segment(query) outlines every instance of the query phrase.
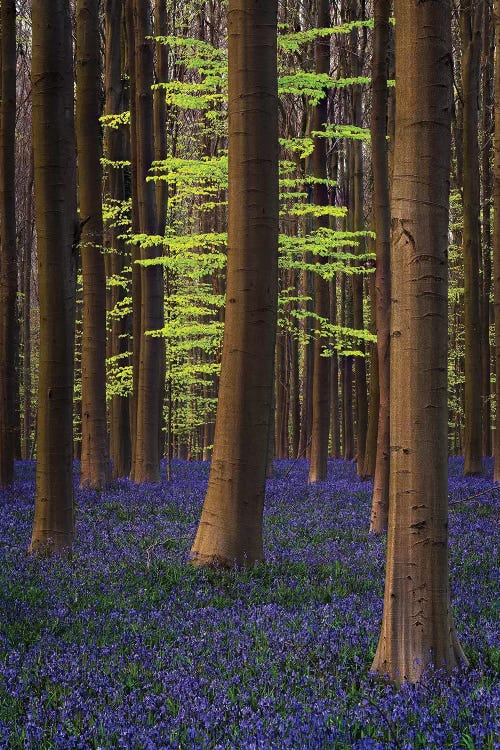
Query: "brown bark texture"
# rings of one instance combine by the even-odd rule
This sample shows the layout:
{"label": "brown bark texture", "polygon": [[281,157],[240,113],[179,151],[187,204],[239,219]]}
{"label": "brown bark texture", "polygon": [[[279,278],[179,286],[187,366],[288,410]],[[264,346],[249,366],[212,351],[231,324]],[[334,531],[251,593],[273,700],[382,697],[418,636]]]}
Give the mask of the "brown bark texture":
{"label": "brown bark texture", "polygon": [[[106,44],[105,65],[105,115],[117,115],[128,109],[127,92],[123,70],[126,62],[123,58],[124,6],[123,0],[106,0],[105,11],[105,40]],[[112,396],[110,404],[110,430],[109,441],[113,478],[125,477],[129,475],[131,467],[130,396],[116,394]],[[130,262],[130,256],[125,243],[121,238],[122,230],[118,227],[111,226],[107,228],[110,271],[113,276],[120,276],[123,272],[125,265]],[[113,316],[110,323],[109,347],[110,357],[125,357],[129,349],[129,340],[128,336],[130,321],[125,317]],[[106,132],[106,154],[110,162],[122,162],[128,160],[130,155],[128,136],[124,128],[108,128]],[[106,184],[110,201],[120,203],[128,197],[125,187],[125,178],[123,169],[109,165]],[[119,285],[113,285],[110,290],[110,309],[114,309],[125,297],[125,290]]]}
{"label": "brown bark texture", "polygon": [[272,400],[278,288],[278,110],[277,83],[277,0],[230,0],[228,16],[229,53],[229,183],[227,295],[224,338],[213,456],[207,493],[198,530],[191,552],[194,565],[217,564],[228,566],[252,564],[263,559],[262,521]]}
{"label": "brown bark texture", "polygon": [[384,532],[387,528],[389,496],[390,442],[390,218],[389,169],[387,138],[388,94],[387,83],[389,59],[390,31],[389,19],[391,4],[390,0],[374,0],[374,43],[372,77],[373,94],[372,99],[371,136],[373,182],[373,214],[376,237],[375,244],[376,261],[375,280],[379,397],[377,448],[370,526],[371,532]]}
{"label": "brown bark texture", "polygon": [[101,138],[100,128],[101,104],[101,73],[100,0],[77,0],[76,83],[76,132],[78,163],[78,189],[81,230],[80,243],[83,285],[83,323],[81,360],[82,380],[81,384],[82,432],[80,485],[84,487],[102,490],[109,478],[108,442],[106,418],[106,282],[103,249]]}
{"label": "brown bark texture", "polygon": [[394,173],[392,192],[391,278],[391,447],[390,502],[385,591],[381,634],[372,670],[397,681],[417,682],[430,664],[450,670],[467,662],[455,634],[450,602],[448,561],[447,434],[447,321],[449,186],[451,134],[452,70],[450,5],[448,1],[419,3],[396,0],[396,77],[398,81]]}
{"label": "brown bark texture", "polygon": [[[135,445],[131,476],[135,483],[158,482],[160,475],[159,435],[163,401],[165,364],[165,339],[150,333],[164,328],[164,294],[163,269],[161,265],[141,266],[141,309]],[[148,5],[141,0],[133,0],[133,26],[135,34],[135,94],[137,153],[137,197],[139,228],[141,234],[155,235],[157,228],[156,201],[154,183],[146,180],[154,158],[153,99],[151,87],[153,83],[153,48],[150,12]],[[141,247],[140,256],[141,262],[155,258],[159,251],[154,247]]]}
{"label": "brown bark texture", "polygon": [[[330,359],[322,356],[326,339],[321,335],[322,319],[328,320],[330,312],[329,283],[321,274],[319,267],[329,259],[325,256],[317,258],[318,272],[314,274],[314,312],[317,317],[314,324],[313,349],[312,421],[311,442],[311,455],[308,482],[312,483],[325,480],[327,476],[327,468],[330,414],[330,388],[331,366]],[[326,138],[316,137],[314,143],[314,149],[312,157],[313,176],[322,182],[314,182],[313,195],[315,205],[328,206],[327,167],[327,159]],[[319,74],[330,74],[330,37],[321,37],[315,43],[315,72]],[[327,93],[326,89],[323,97],[315,107],[312,118],[313,132],[319,132],[328,121]],[[330,20],[329,0],[318,0],[317,28],[328,28]],[[316,230],[329,226],[329,216],[316,219]]]}
{"label": "brown bark texture", "polygon": [[[496,372],[500,374],[500,223],[499,219],[500,215],[500,0],[494,0],[495,55],[494,104],[494,162],[493,185],[494,213],[493,256],[495,336],[495,352]],[[494,455],[495,459],[494,466],[494,481],[500,483],[500,377],[497,377],[495,389],[496,405]]]}
{"label": "brown bark texture", "polygon": [[69,0],[33,0],[33,43],[32,76],[35,201],[40,307],[40,336],[35,514],[30,550],[34,552],[66,552],[71,548],[73,536],[73,483],[72,468],[74,324],[75,286],[75,257],[78,238],[76,211],[76,158],[74,124],[74,92],[72,42]]}
{"label": "brown bark texture", "polygon": [[17,423],[16,406],[18,383],[16,361],[18,355],[16,343],[17,315],[16,301],[17,293],[16,207],[15,202],[15,131],[16,109],[16,13],[15,0],[3,0],[1,4],[1,74],[0,133],[0,486],[7,486],[13,482]]}

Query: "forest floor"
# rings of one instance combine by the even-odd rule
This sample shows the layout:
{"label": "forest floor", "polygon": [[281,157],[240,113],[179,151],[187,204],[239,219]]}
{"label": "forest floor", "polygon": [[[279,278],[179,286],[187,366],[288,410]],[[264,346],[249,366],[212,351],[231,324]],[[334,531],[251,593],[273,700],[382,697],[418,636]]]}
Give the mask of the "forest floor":
{"label": "forest floor", "polygon": [[[461,479],[461,461],[451,460],[449,484],[452,594],[458,633],[472,666],[466,672],[442,679],[430,673],[420,686],[405,685],[400,691],[369,676],[381,621],[385,540],[368,535],[371,484],[357,480],[354,464],[331,460],[328,481],[307,488],[307,462],[276,461],[275,478],[269,481],[265,517],[266,564],[244,572],[199,571],[186,564],[200,512],[208,475],[208,464],[173,462],[173,482],[140,487],[123,480],[101,494],[77,491],[76,545],[72,560],[27,558],[34,499],[34,463],[18,464],[15,487],[0,494],[0,748],[46,750],[53,748],[211,749],[301,750],[316,748],[492,750],[500,747],[500,630],[499,580],[500,496],[491,482],[491,461],[485,461],[485,478]],[[461,500],[488,490],[475,499]]]}

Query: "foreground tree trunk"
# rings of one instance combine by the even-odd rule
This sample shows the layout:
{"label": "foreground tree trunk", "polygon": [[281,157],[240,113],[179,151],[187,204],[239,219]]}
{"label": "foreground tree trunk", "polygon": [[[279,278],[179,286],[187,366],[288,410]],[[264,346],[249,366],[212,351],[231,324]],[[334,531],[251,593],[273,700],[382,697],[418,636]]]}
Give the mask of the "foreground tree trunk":
{"label": "foreground tree trunk", "polygon": [[17,356],[16,337],[17,315],[16,301],[17,291],[16,217],[15,206],[15,131],[16,109],[16,11],[15,0],[3,0],[1,7],[1,52],[0,155],[0,486],[7,486],[13,482],[16,432],[16,392],[18,384],[16,362]]}
{"label": "foreground tree trunk", "polygon": [[[330,415],[330,389],[331,367],[330,359],[322,356],[323,346],[323,339],[320,332],[321,324],[318,320],[314,323],[316,330],[313,340],[312,430],[311,437],[311,460],[308,479],[309,483],[326,480],[327,475],[327,467]],[[313,185],[314,205],[328,206],[327,168],[326,170],[327,157],[326,138],[316,137],[312,156],[314,177],[321,181]],[[328,319],[330,314],[329,283],[319,272],[314,274],[314,311],[318,318]],[[328,39],[320,38],[315,44],[315,71],[319,74],[330,74],[330,45]],[[327,94],[325,90],[322,100],[314,107],[313,120],[313,131],[320,131],[327,122],[328,115],[327,106]],[[330,19],[329,4],[328,0],[319,0],[317,28],[328,28]],[[316,219],[316,229],[329,226],[329,216]],[[325,257],[317,260],[318,265],[327,261]]]}
{"label": "foreground tree trunk", "polygon": [[[494,184],[493,188],[494,208],[493,260],[494,266],[494,305],[495,327],[495,351],[496,373],[500,373],[500,219],[500,88],[500,0],[495,0],[494,7],[495,49],[495,79],[494,102]],[[494,482],[500,482],[500,377],[497,376],[495,389],[496,405],[494,455]]]}
{"label": "foreground tree trunk", "polygon": [[62,552],[71,549],[73,533],[73,486],[72,465],[74,322],[76,229],[76,172],[73,106],[74,97],[72,43],[69,0],[33,0],[33,57],[32,61],[34,172],[40,306],[40,336],[35,516],[30,551]]}
{"label": "foreground tree trunk", "polygon": [[101,115],[101,47],[99,10],[100,0],[77,0],[76,132],[78,153],[78,187],[80,214],[82,229],[80,241],[83,283],[83,322],[81,363],[82,375],[82,410],[81,485],[96,489],[102,489],[109,479],[109,468],[106,417],[106,284],[103,248],[101,140],[99,119]]}
{"label": "foreground tree trunk", "polygon": [[390,217],[389,170],[387,140],[387,120],[388,98],[387,80],[388,74],[390,34],[390,0],[375,0],[374,9],[375,19],[373,65],[373,90],[371,132],[373,180],[373,212],[376,237],[375,244],[376,259],[375,282],[379,393],[379,403],[377,449],[370,526],[372,532],[384,532],[387,528],[389,497],[390,439],[390,254]]}
{"label": "foreground tree trunk", "polygon": [[228,18],[229,40],[229,184],[227,302],[222,362],[213,456],[207,493],[197,534],[191,552],[193,564],[247,565],[263,559],[262,520],[272,399],[277,310],[278,186],[278,109],[277,86],[277,0],[230,0]]}
{"label": "foreground tree trunk", "polygon": [[456,637],[450,603],[448,572],[447,430],[447,264],[452,91],[450,6],[448,0],[421,3],[396,0],[396,77],[398,81],[394,178],[392,189],[391,294],[393,305],[391,324],[391,460],[389,525],[383,618],[380,639],[372,669],[396,681],[418,681],[429,663],[451,670],[466,661]]}

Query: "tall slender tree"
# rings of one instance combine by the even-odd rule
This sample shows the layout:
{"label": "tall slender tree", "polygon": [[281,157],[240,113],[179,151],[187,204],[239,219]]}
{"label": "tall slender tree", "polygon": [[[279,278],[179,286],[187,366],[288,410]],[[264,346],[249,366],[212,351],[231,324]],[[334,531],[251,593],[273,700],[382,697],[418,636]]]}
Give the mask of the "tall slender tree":
{"label": "tall slender tree", "polygon": [[102,490],[109,476],[108,444],[106,418],[106,282],[103,249],[102,185],[100,117],[101,113],[101,73],[100,0],[77,0],[76,11],[77,15],[76,112],[76,130],[78,161],[78,190],[81,226],[80,246],[83,282],[83,320],[81,366],[82,372],[81,394],[82,410],[81,485]]}
{"label": "tall slender tree", "polygon": [[[128,88],[125,75],[126,61],[124,51],[124,0],[106,0],[105,7],[105,115],[118,115],[128,110]],[[112,461],[113,478],[129,476],[131,466],[130,395],[119,393],[111,396],[109,427],[110,457]],[[126,188],[127,181],[122,165],[129,159],[130,153],[128,132],[125,127],[107,128],[106,135],[106,155],[110,163],[107,170],[106,185],[109,200],[116,205],[130,197],[130,192]],[[122,276],[126,265],[130,264],[130,256],[119,227],[112,222],[112,226],[107,227],[109,273],[116,278]],[[111,357],[126,357],[129,349],[129,316],[111,316],[109,348]],[[123,302],[126,292],[122,285],[112,285],[110,291],[110,309],[114,309]]]}
{"label": "tall slender tree", "polygon": [[374,0],[374,41],[372,85],[373,89],[371,125],[371,138],[373,181],[373,211],[376,239],[375,243],[376,261],[375,280],[377,341],[379,386],[379,403],[377,449],[370,528],[374,532],[386,531],[387,526],[389,495],[390,423],[390,229],[389,165],[388,160],[387,135],[388,93],[387,87],[390,35],[390,0]]}
{"label": "tall slender tree", "polygon": [[[141,305],[138,378],[137,389],[136,431],[131,478],[136,482],[157,482],[159,478],[160,463],[159,446],[159,434],[163,395],[162,377],[164,373],[165,343],[162,337],[149,334],[164,327],[164,295],[163,272],[161,265],[141,266]],[[151,87],[153,83],[153,50],[151,17],[149,5],[141,0],[133,0],[133,27],[135,35],[135,134],[137,138],[136,157],[136,183],[139,229],[141,234],[157,234],[157,216],[154,183],[146,179],[154,159],[153,96]],[[158,255],[155,247],[141,247],[140,260],[146,261]]]}
{"label": "tall slender tree", "polygon": [[[323,342],[320,329],[322,324],[317,321],[313,344],[314,351],[313,358],[312,418],[311,460],[308,481],[312,483],[326,479],[327,469],[330,411],[330,389],[331,363],[329,359],[322,356]],[[316,136],[314,146],[313,159],[313,172],[318,181],[313,185],[314,204],[328,206],[327,169],[327,159],[326,138]],[[328,319],[330,313],[329,284],[318,271],[314,276],[314,311],[318,318]],[[315,70],[317,74],[328,75],[330,71],[330,37],[320,37],[315,43]],[[313,110],[313,132],[319,132],[327,122],[328,110],[327,90]],[[328,28],[330,20],[329,0],[318,0],[317,13],[317,28]],[[328,215],[316,220],[317,228],[330,226]],[[325,262],[327,258],[319,258],[318,263]]]}
{"label": "tall slender tree", "polygon": [[277,86],[277,0],[230,0],[228,13],[229,61],[229,184],[227,300],[221,374],[213,456],[207,493],[197,534],[191,552],[194,564],[253,564],[263,558],[262,521],[273,386],[273,368],[276,332],[278,276],[277,259],[278,237],[278,109]]}
{"label": "tall slender tree", "polygon": [[390,421],[391,439],[390,503],[384,607],[381,634],[372,669],[397,681],[418,681],[429,663],[451,670],[466,661],[456,636],[450,603],[448,561],[447,436],[447,321],[449,187],[451,132],[452,73],[450,0],[421,3],[395,0],[397,85],[396,134],[392,198],[391,273],[391,414]]}
{"label": "tall slender tree", "polygon": [[[494,305],[495,327],[495,352],[496,372],[500,374],[500,219],[500,87],[500,0],[494,1],[495,56],[494,95],[494,180],[493,188],[494,210],[493,260],[494,266]],[[495,458],[494,465],[494,481],[500,483],[500,377],[496,377],[495,389],[496,407],[494,453]]]}
{"label": "tall slender tree", "polygon": [[10,485],[13,481],[16,431],[16,392],[18,386],[16,361],[17,355],[16,337],[17,321],[16,299],[17,291],[16,214],[15,205],[15,132],[16,110],[16,11],[15,0],[1,0],[1,26],[0,137],[0,486]]}
{"label": "tall slender tree", "polygon": [[40,307],[40,334],[36,486],[35,509],[31,551],[66,551],[71,547],[73,535],[73,486],[72,465],[74,321],[75,283],[75,256],[79,235],[76,213],[76,172],[74,118],[74,92],[72,39],[69,0],[33,0],[33,52],[32,65],[34,173]]}
{"label": "tall slender tree", "polygon": [[480,206],[479,152],[478,129],[478,105],[480,93],[480,67],[483,0],[461,0],[460,11],[460,20],[462,47],[463,127],[463,247],[464,269],[465,357],[465,454],[464,473],[473,475],[482,473],[481,332],[480,325],[479,274],[481,254]]}

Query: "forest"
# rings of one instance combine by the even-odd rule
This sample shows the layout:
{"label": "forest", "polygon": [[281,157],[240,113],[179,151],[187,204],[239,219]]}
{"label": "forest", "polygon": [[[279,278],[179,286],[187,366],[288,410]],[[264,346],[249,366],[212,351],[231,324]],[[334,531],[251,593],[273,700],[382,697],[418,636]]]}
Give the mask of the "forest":
{"label": "forest", "polygon": [[330,750],[500,750],[500,225],[500,0],[0,0],[0,749],[13,750]]}

